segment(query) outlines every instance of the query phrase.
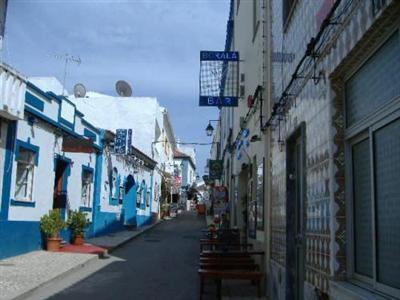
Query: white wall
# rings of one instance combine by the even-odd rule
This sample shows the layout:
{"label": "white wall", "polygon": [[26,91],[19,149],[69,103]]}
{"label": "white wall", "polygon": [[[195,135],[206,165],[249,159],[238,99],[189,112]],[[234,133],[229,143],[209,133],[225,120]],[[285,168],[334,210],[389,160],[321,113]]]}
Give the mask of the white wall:
{"label": "white wall", "polygon": [[[37,123],[31,126],[24,120],[17,123],[17,139],[27,142],[29,137],[31,144],[39,147],[39,161],[34,170],[34,176],[32,198],[35,203],[35,207],[10,206],[9,211],[9,220],[14,220],[37,221],[53,207],[53,193],[55,173],[54,170],[54,156],[56,153],[61,154],[62,139],[55,140],[55,136],[51,127],[43,123]],[[10,195],[11,199],[14,199],[15,192],[16,172],[17,166],[14,156],[12,171],[11,191]]]}
{"label": "white wall", "polygon": [[[66,157],[71,159],[73,163],[71,167],[71,173],[68,179],[68,194],[70,209],[75,210],[79,210],[79,207],[84,206],[81,200],[82,176],[82,164],[93,169],[93,181],[91,185],[90,206],[91,207],[93,206],[94,184],[96,153],[88,154],[90,153],[72,153],[66,152],[65,155]],[[91,220],[92,214],[87,213],[88,218]]]}

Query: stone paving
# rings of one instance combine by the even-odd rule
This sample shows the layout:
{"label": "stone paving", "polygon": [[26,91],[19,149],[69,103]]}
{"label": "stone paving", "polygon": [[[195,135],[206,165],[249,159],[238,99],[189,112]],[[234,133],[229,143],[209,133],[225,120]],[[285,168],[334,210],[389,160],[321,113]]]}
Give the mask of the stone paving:
{"label": "stone paving", "polygon": [[93,260],[97,260],[99,256],[90,254],[59,253],[43,251],[34,251],[29,253],[0,261],[0,299],[12,299],[29,291],[59,276],[83,266]]}

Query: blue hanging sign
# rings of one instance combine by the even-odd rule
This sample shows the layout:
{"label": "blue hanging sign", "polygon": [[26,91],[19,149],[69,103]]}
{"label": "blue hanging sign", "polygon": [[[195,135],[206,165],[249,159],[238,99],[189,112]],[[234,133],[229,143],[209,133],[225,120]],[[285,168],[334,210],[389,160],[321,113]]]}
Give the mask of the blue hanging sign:
{"label": "blue hanging sign", "polygon": [[208,96],[200,96],[199,106],[221,106],[228,107],[230,106],[234,107],[238,106],[238,97],[228,97]]}
{"label": "blue hanging sign", "polygon": [[239,61],[239,52],[231,51],[200,51],[200,60],[203,61]]}
{"label": "blue hanging sign", "polygon": [[116,131],[116,135],[114,145],[114,152],[117,154],[122,154],[122,155],[127,153],[127,129],[117,129]]}
{"label": "blue hanging sign", "polygon": [[127,145],[128,149],[128,153],[130,153],[130,151],[132,144],[132,129],[128,129]]}

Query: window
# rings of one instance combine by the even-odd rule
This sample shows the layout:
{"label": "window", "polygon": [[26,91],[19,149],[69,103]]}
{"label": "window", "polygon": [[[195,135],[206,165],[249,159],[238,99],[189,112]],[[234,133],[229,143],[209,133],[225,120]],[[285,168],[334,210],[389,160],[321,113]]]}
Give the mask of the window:
{"label": "window", "polygon": [[284,28],[286,28],[289,22],[290,18],[292,14],[293,9],[297,1],[298,0],[284,0],[282,1],[283,5],[283,24]]}
{"label": "window", "polygon": [[142,187],[139,187],[137,191],[136,205],[139,209],[142,199],[142,191],[143,191]]}
{"label": "window", "polygon": [[119,196],[118,194],[119,198],[119,204],[122,204],[123,202],[124,194],[125,190],[124,192],[124,187],[125,186],[121,185],[119,187]]}
{"label": "window", "polygon": [[346,83],[346,122],[347,126],[351,126],[360,121],[372,113],[385,103],[387,103],[396,96],[400,95],[400,42],[399,33],[397,32],[379,49],[377,53],[370,58]]}
{"label": "window", "polygon": [[34,174],[36,157],[37,153],[21,147],[18,152],[17,165],[16,180],[15,195],[15,199],[19,201],[33,201],[32,197]]}
{"label": "window", "polygon": [[117,198],[118,188],[118,172],[117,168],[114,167],[112,171],[111,182],[111,194],[112,198],[116,199]]}
{"label": "window", "polygon": [[147,207],[151,206],[150,205],[150,191],[147,191],[146,196],[145,202]]}
{"label": "window", "polygon": [[81,198],[81,202],[82,206],[86,207],[90,207],[91,205],[91,196],[93,177],[93,171],[87,169],[83,169],[82,172],[82,181]]}
{"label": "window", "polygon": [[354,278],[369,285],[371,289],[394,296],[400,296],[400,223],[398,219],[400,215],[400,100],[400,53],[400,42],[397,32],[347,81],[345,87],[346,103],[347,137],[349,161],[351,162],[347,168],[350,180],[348,184],[348,194],[351,198],[352,210],[348,215],[352,230],[351,253],[354,259],[349,258],[353,263],[351,270]]}

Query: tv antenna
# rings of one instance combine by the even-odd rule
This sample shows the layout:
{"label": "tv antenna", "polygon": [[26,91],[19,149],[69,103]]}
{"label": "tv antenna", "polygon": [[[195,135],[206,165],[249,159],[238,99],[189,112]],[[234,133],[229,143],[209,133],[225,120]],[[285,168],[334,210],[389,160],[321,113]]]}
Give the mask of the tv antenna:
{"label": "tv antenna", "polygon": [[55,55],[55,58],[62,60],[64,60],[65,64],[64,65],[63,84],[62,82],[63,88],[62,94],[64,97],[64,92],[66,88],[66,83],[67,67],[70,62],[77,64],[78,66],[81,64],[81,60],[79,56],[75,57],[67,53],[63,55]]}
{"label": "tv antenna", "polygon": [[123,80],[120,80],[116,82],[116,91],[119,96],[124,97],[130,97],[132,94],[132,90],[131,86],[127,82]]}

